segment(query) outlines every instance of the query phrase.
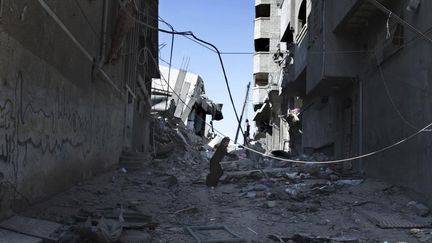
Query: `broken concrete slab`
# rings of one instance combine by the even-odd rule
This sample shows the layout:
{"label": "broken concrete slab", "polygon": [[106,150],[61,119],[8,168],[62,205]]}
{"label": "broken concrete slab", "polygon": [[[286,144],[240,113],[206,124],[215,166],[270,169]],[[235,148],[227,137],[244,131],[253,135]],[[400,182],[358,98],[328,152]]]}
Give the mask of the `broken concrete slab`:
{"label": "broken concrete slab", "polygon": [[384,229],[409,228],[407,229],[414,228],[432,228],[432,223],[414,222],[407,219],[406,219],[400,215],[387,213],[383,213],[374,211],[359,210],[358,208],[357,212],[362,215],[366,217],[369,221],[373,223],[379,227]]}
{"label": "broken concrete slab", "polygon": [[65,233],[68,227],[54,222],[42,220],[21,216],[14,216],[0,223],[0,228],[24,234],[30,236],[41,238],[45,240],[54,241],[59,241],[64,233]]}
{"label": "broken concrete slab", "polygon": [[14,242],[25,243],[41,243],[44,241],[40,238],[38,238],[21,234],[14,232],[2,229],[0,229],[0,243],[10,243]]}
{"label": "broken concrete slab", "polygon": [[131,230],[125,230],[119,240],[120,243],[151,243],[152,239],[151,235],[148,233],[143,231]]}
{"label": "broken concrete slab", "polygon": [[425,217],[429,214],[430,211],[428,207],[420,203],[418,203],[414,201],[410,201],[409,203],[408,201],[407,207],[418,215],[418,216]]}
{"label": "broken concrete slab", "polygon": [[234,233],[226,226],[222,225],[223,226],[192,226],[186,228],[189,233],[193,236],[198,243],[203,243],[218,242],[222,243],[227,242],[235,243],[233,242],[242,243],[246,242],[246,240]]}

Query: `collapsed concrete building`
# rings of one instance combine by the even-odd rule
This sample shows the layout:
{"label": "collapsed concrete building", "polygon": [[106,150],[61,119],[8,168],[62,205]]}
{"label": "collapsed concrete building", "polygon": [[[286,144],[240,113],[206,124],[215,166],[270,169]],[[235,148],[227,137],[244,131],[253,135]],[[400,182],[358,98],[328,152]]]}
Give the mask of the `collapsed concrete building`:
{"label": "collapsed concrete building", "polygon": [[190,130],[194,131],[196,135],[207,136],[210,128],[206,122],[206,116],[211,114],[211,121],[218,121],[223,119],[222,108],[223,104],[217,104],[212,101],[205,95],[204,82],[200,76],[182,69],[171,68],[164,66],[159,66],[161,77],[152,81],[152,111],[163,113],[170,113],[169,116],[177,119],[186,125]]}
{"label": "collapsed concrete building", "polygon": [[[432,116],[429,111],[432,101],[429,91],[432,68],[430,55],[432,46],[427,36],[430,30],[432,2],[415,0],[406,1],[358,0],[354,1],[318,0],[256,0],[256,6],[254,74],[256,84],[254,102],[256,112],[255,119],[261,138],[266,136],[268,153],[279,150],[290,152],[284,145],[290,138],[285,131],[287,123],[282,119],[298,108],[301,118],[301,146],[299,153],[323,153],[332,158],[345,158],[375,151],[398,142],[419,131],[432,121]],[[432,195],[427,188],[430,183],[431,137],[427,129],[396,148],[358,161],[357,168],[371,176],[383,178],[397,185],[404,186],[423,195],[431,205]]]}
{"label": "collapsed concrete building", "polygon": [[[26,206],[61,191],[82,180],[116,165],[122,150],[147,151],[151,146],[150,137],[151,79],[159,77],[157,58],[158,54],[158,0],[112,1],[38,1],[0,1],[0,186],[0,219],[7,212],[12,202],[15,207]],[[146,24],[137,24],[137,20]]]}

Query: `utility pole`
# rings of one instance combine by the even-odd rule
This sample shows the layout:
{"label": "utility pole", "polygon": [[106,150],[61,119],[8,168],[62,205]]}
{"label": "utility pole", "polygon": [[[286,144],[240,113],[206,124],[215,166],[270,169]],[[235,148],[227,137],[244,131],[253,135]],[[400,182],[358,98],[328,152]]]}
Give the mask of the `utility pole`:
{"label": "utility pole", "polygon": [[234,143],[237,144],[238,136],[241,126],[241,124],[245,108],[247,103],[251,82],[249,82],[247,86],[247,89],[245,98],[241,114],[239,121],[237,130],[235,138]]}

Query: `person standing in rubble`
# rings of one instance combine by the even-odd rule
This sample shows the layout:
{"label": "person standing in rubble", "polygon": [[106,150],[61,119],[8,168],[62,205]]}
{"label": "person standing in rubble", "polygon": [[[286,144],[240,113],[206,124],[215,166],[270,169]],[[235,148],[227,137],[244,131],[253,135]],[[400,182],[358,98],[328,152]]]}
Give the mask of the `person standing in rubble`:
{"label": "person standing in rubble", "polygon": [[295,156],[300,154],[301,141],[301,135],[302,133],[301,128],[301,124],[299,116],[299,110],[297,109],[293,109],[295,110],[290,111],[288,115],[286,120],[287,120],[289,127],[289,137],[290,139],[289,143],[290,151],[292,156]]}
{"label": "person standing in rubble", "polygon": [[168,110],[168,113],[169,117],[173,117],[175,112],[176,107],[174,99],[171,99],[170,102]]}
{"label": "person standing in rubble", "polygon": [[247,145],[249,143],[250,131],[250,125],[248,119],[246,119],[246,128],[244,134],[244,145]]}

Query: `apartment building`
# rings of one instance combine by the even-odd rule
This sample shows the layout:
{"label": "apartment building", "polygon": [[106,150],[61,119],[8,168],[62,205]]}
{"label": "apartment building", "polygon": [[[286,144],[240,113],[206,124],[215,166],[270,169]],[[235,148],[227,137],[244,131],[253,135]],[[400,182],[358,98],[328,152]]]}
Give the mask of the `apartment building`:
{"label": "apartment building", "polygon": [[284,144],[279,142],[280,139],[287,136],[279,137],[279,128],[280,124],[279,111],[275,110],[274,103],[279,102],[279,83],[281,72],[278,62],[277,55],[280,51],[279,27],[280,23],[279,8],[278,1],[274,0],[256,0],[255,5],[254,36],[254,45],[255,51],[253,65],[253,69],[254,85],[252,89],[253,95],[253,108],[255,113],[253,119],[257,128],[255,139],[260,141],[265,147],[267,152],[271,152],[274,150],[283,150]]}
{"label": "apartment building", "polygon": [[[328,0],[286,0],[273,3],[278,7],[279,23],[279,46],[283,61],[279,63],[282,70],[278,83],[280,105],[271,105],[269,113],[278,113],[281,118],[293,108],[300,108],[301,126],[301,154],[323,153],[332,158],[345,158],[379,151],[378,153],[360,160],[353,161],[357,168],[371,176],[385,179],[395,184],[409,188],[425,197],[432,204],[432,194],[427,189],[427,185],[431,183],[432,138],[429,131],[421,131],[415,137],[410,137],[432,121],[430,110],[432,99],[430,95],[432,65],[432,49],[430,33],[432,2],[416,0],[352,0],[348,1]],[[407,138],[411,139],[395,147],[384,151],[380,150]],[[273,127],[277,127],[277,120],[272,120]],[[268,151],[276,149],[271,146]]]}

